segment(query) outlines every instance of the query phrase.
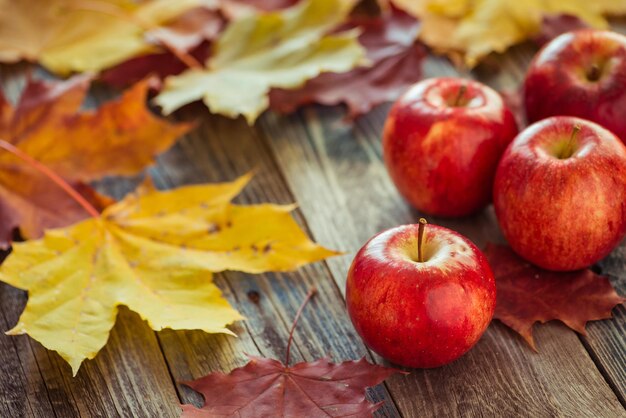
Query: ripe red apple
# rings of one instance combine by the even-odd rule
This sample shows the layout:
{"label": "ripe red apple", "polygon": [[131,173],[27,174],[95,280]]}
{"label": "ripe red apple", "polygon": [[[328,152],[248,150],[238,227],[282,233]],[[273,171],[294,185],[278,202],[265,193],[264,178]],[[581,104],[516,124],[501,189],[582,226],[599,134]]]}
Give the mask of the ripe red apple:
{"label": "ripe red apple", "polygon": [[512,114],[496,91],[475,81],[456,78],[433,78],[421,81],[409,89],[393,106],[386,121],[383,137],[384,159],[389,173],[397,188],[407,201],[420,211],[437,216],[464,216],[480,210],[490,202],[493,180],[499,159],[507,146],[517,133],[516,123]]}
{"label": "ripe red apple", "polygon": [[442,227],[420,223],[419,225],[403,225],[385,231],[371,238],[358,252],[348,273],[346,292],[348,312],[356,329],[368,347],[386,359],[403,366],[425,368],[441,366],[455,360],[466,352],[478,341],[493,317],[496,299],[496,291],[494,277],[485,257],[478,248],[467,239],[453,231]]}
{"label": "ripe red apple", "polygon": [[550,116],[565,115],[578,116],[598,123],[616,134],[622,141],[626,141],[626,118],[624,114],[626,107],[626,37],[615,32],[586,29],[562,34],[543,47],[533,60],[526,75],[523,89],[526,115],[530,123]]}
{"label": "ripe red apple", "polygon": [[519,134],[507,149],[500,162],[494,186],[494,207],[502,231],[513,249],[520,255],[536,265],[550,270],[567,271],[587,267],[604,257],[622,240],[626,233],[626,148],[614,134],[592,122],[568,116],[560,116],[545,119],[532,125]]}

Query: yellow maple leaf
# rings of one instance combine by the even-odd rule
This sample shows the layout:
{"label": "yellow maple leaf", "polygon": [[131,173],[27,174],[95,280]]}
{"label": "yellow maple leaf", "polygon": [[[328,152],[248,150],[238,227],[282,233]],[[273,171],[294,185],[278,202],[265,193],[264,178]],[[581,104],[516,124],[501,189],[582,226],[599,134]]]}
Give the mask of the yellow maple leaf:
{"label": "yellow maple leaf", "polygon": [[626,13],[626,0],[605,0],[598,2],[586,0],[528,0],[520,1],[498,0],[393,0],[398,6],[422,19],[421,40],[437,51],[454,57],[460,55],[466,64],[471,67],[477,64],[480,59],[492,52],[503,52],[511,46],[532,37],[539,31],[543,16],[551,14],[567,14],[577,16],[591,26],[598,28],[606,28],[608,24],[603,15]]}
{"label": "yellow maple leaf", "polygon": [[231,183],[189,186],[169,191],[157,191],[150,185],[141,186],[136,193],[105,209],[101,215],[62,229],[49,230],[42,239],[15,244],[13,251],[0,268],[0,280],[29,292],[28,303],[17,324],[8,334],[28,334],[49,349],[57,351],[70,365],[75,375],[83,360],[93,358],[105,344],[116,319],[118,305],[124,305],[136,312],[155,329],[199,329],[207,332],[233,334],[225,326],[242,317],[221,295],[211,279],[212,272],[235,270],[253,273],[292,270],[301,265],[338,254],[310,241],[290,215],[291,206],[261,205],[240,206],[229,203],[248,181],[248,177],[243,177]]}
{"label": "yellow maple leaf", "polygon": [[124,61],[129,58],[155,49],[154,45],[147,43],[143,35],[146,31],[168,21],[199,4],[199,0],[153,0],[136,3],[130,0],[0,0],[0,62],[16,62],[22,59],[39,62],[53,72],[64,74],[74,71],[99,71]]}
{"label": "yellow maple leaf", "polygon": [[233,117],[243,114],[250,124],[268,107],[268,93],[271,87],[295,88],[324,71],[345,72],[364,61],[365,52],[356,39],[358,32],[350,31],[332,35],[326,34],[345,19],[351,8],[351,2],[336,0],[305,0],[295,6],[278,12],[259,14],[249,14],[231,23],[216,43],[213,56],[207,62],[207,69],[191,69],[177,76],[167,77],[164,89],[154,100],[167,114],[188,103],[202,99],[211,111]]}

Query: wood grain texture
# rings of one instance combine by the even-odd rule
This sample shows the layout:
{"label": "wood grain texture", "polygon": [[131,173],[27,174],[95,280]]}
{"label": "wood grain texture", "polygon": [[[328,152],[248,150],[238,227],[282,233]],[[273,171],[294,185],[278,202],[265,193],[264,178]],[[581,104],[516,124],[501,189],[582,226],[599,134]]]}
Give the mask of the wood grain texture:
{"label": "wood grain texture", "polygon": [[[494,323],[480,342],[470,353],[452,364],[438,369],[414,371],[412,375],[402,381],[391,377],[388,386],[404,416],[557,416],[580,415],[582,411],[590,416],[618,416],[624,412],[615,395],[574,333],[557,324],[548,324],[537,331],[541,354],[535,354],[519,339],[503,325]],[[293,116],[283,118],[269,113],[261,120],[261,127],[270,140],[269,144],[288,183],[298,202],[316,239],[342,247],[349,256],[327,261],[333,275],[342,291],[351,257],[370,236],[384,229],[403,223],[415,222],[419,215],[401,200],[387,176],[382,160],[380,144],[380,135],[388,107],[383,106],[361,119],[352,127],[341,124],[342,113],[336,108],[310,107]],[[502,241],[493,212],[489,209],[473,217],[460,220],[428,219],[457,230],[482,246],[488,241]],[[453,74],[453,69],[444,63],[432,60],[426,68],[428,75]]]}
{"label": "wood grain texture", "polygon": [[[581,338],[599,368],[617,395],[626,410],[626,306],[622,304],[613,310],[613,319],[609,321],[592,322],[587,327],[587,336]],[[619,294],[626,295],[626,241],[606,258],[599,263],[599,272],[608,275]]]}

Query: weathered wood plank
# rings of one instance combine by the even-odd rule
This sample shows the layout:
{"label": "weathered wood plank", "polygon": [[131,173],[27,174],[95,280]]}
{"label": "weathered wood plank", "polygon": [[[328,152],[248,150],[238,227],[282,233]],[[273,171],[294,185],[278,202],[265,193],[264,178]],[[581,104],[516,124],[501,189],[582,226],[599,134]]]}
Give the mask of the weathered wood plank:
{"label": "weathered wood plank", "polygon": [[[470,353],[451,365],[434,370],[415,370],[409,379],[392,378],[388,386],[404,416],[477,416],[497,414],[503,416],[527,415],[532,416],[580,415],[581,411],[592,416],[615,416],[623,413],[623,409],[574,333],[556,324],[545,325],[537,334],[541,355],[536,355],[505,327],[495,322],[481,341]],[[381,160],[380,135],[388,107],[379,108],[357,122],[353,128],[341,124],[342,114],[335,108],[310,107],[295,115],[286,118],[267,113],[260,125],[270,139],[269,144],[288,183],[315,237],[323,242],[338,246],[352,255],[374,233],[397,224],[415,222],[418,215],[401,200],[390,181]],[[502,240],[492,210],[487,210],[477,216],[460,220],[430,219],[434,222],[453,228],[468,236],[481,246],[487,241]],[[327,263],[342,291],[350,256],[332,260]],[[427,67],[427,75],[453,73],[449,66],[431,61]]]}
{"label": "weathered wood plank", "polygon": [[[599,368],[621,401],[622,405],[626,408],[626,306],[622,305],[613,310],[614,319],[608,321],[594,322],[589,324],[587,328],[587,337],[580,337]],[[609,275],[614,286],[621,295],[626,295],[626,241],[606,258],[599,263],[601,273]]]}
{"label": "weathered wood plank", "polygon": [[[0,416],[15,417],[25,417],[54,416],[54,412],[44,383],[38,370],[37,361],[26,341],[12,338],[2,333],[0,337],[0,395]],[[0,284],[0,326],[2,330],[10,330],[11,305],[10,301],[18,297],[18,291],[5,284]]]}
{"label": "weathered wood plank", "polygon": [[[225,291],[230,302],[249,319],[235,327],[240,338],[222,337],[218,344],[216,338],[205,334],[170,332],[160,334],[163,349],[176,381],[197,378],[212,371],[227,371],[246,362],[244,353],[257,354],[280,359],[284,357],[289,328],[296,311],[310,288],[315,286],[319,293],[304,312],[294,338],[293,362],[316,359],[330,353],[334,360],[354,359],[368,353],[355,336],[345,314],[343,299],[324,263],[317,263],[288,274],[272,274],[252,275],[236,272],[227,272],[217,276],[218,284]],[[201,118],[199,127],[160,158],[156,171],[166,187],[208,181],[228,181],[251,170],[255,173],[253,181],[236,200],[240,203],[290,203],[294,201],[261,138],[241,120],[236,121],[206,115]],[[390,397],[382,385],[368,394],[373,401],[387,400],[379,416],[399,416]],[[198,399],[179,387],[183,401],[197,403]],[[296,219],[306,228],[306,223],[296,210]]]}

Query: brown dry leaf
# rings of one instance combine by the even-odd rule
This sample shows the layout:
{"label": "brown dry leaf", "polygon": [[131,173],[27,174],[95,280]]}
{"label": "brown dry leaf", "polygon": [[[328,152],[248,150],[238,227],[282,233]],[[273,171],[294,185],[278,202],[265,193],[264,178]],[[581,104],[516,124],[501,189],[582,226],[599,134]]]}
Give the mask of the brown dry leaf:
{"label": "brown dry leaf", "polygon": [[229,305],[211,279],[213,271],[236,270],[252,273],[292,270],[302,265],[338,254],[311,242],[289,213],[294,207],[265,204],[241,206],[230,203],[250,179],[247,175],[231,183],[188,186],[166,191],[156,191],[149,182],[121,201],[106,208],[102,214],[61,229],[47,230],[43,238],[15,244],[12,252],[0,267],[0,280],[29,292],[28,304],[9,335],[28,334],[49,349],[57,351],[71,365],[73,373],[77,372],[84,359],[93,358],[106,343],[109,333],[115,322],[119,304],[137,312],[154,329],[198,329],[213,333],[233,333],[225,327],[236,320],[242,319],[241,315]]}
{"label": "brown dry leaf", "polygon": [[591,27],[606,28],[607,22],[603,15],[626,13],[626,0],[606,1],[597,2],[585,0],[531,0],[519,1],[497,0],[392,0],[395,4],[421,19],[423,25],[420,38],[437,52],[447,54],[454,58],[459,57],[470,67],[476,65],[480,59],[492,52],[503,52],[511,46],[535,36],[540,30],[542,20],[545,15],[566,14],[578,17]]}
{"label": "brown dry leaf", "polygon": [[345,103],[348,107],[350,119],[367,112],[378,104],[394,100],[411,85],[421,79],[422,74],[421,67],[422,61],[426,54],[425,48],[416,39],[419,28],[419,22],[404,12],[393,7],[381,16],[351,18],[344,27],[351,28],[358,28],[362,30],[358,40],[365,49],[371,66],[358,68],[344,73],[324,73],[309,81],[301,88],[293,90],[273,89],[270,94],[270,107],[280,112],[287,113],[295,111],[299,106],[310,103],[318,103],[326,105],[334,105]]}
{"label": "brown dry leaf", "polygon": [[54,73],[65,74],[72,72],[99,71],[117,64],[137,55],[145,54],[158,49],[146,39],[146,33],[157,28],[199,4],[201,0],[151,0],[139,2],[128,0],[32,0],[26,1],[0,0],[0,62],[16,62],[20,60],[37,61]]}
{"label": "brown dry leaf", "polygon": [[[170,147],[176,139],[190,128],[189,124],[172,124],[153,115],[146,107],[146,97],[149,86],[149,79],[139,83],[127,91],[117,100],[106,103],[94,111],[78,111],[90,84],[89,77],[79,76],[63,82],[46,82],[29,80],[15,108],[0,93],[0,138],[47,166],[71,183],[90,181],[108,175],[133,175],[153,162],[154,156]],[[44,228],[64,226],[89,216],[86,212],[59,189],[50,185],[50,180],[8,152],[0,151],[0,247],[8,247],[15,228],[19,228],[25,238],[40,237]],[[81,185],[82,189],[100,209],[109,202],[102,199],[85,185]]]}
{"label": "brown dry leaf", "polygon": [[612,286],[607,277],[597,275],[588,269],[573,272],[561,273],[544,270],[530,264],[515,254],[508,246],[488,244],[485,254],[489,261],[496,279],[497,293],[497,302],[494,317],[520,334],[531,347],[536,350],[532,332],[533,325],[537,322],[543,323],[553,320],[559,320],[575,331],[585,335],[585,326],[588,321],[611,318],[611,311],[617,305],[625,302],[626,298],[620,297]]}

